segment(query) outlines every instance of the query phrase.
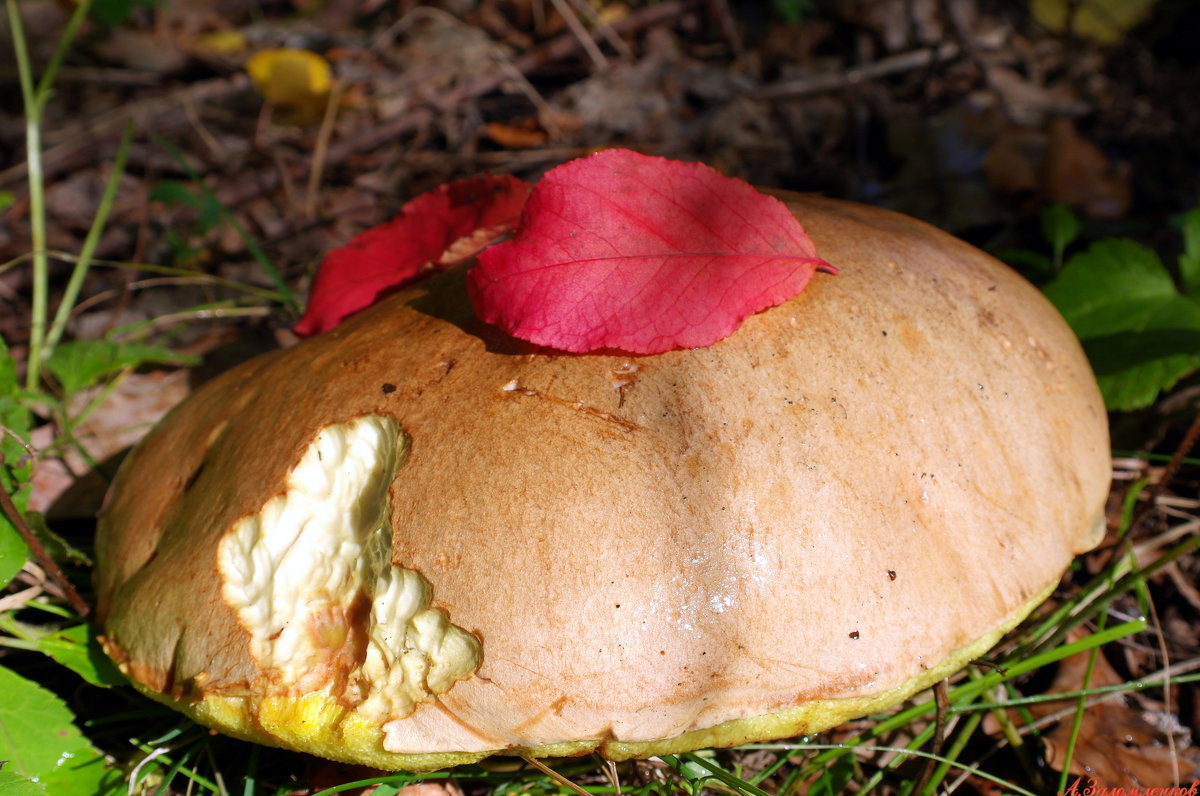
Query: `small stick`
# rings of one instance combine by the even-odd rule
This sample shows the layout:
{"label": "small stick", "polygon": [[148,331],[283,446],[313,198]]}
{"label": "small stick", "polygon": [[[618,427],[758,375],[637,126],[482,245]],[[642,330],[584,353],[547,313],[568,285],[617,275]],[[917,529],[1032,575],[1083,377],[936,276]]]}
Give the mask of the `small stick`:
{"label": "small stick", "polygon": [[316,218],[319,205],[319,191],[329,146],[344,84],[339,80],[334,80],[327,102],[325,112],[313,151],[306,190],[305,212],[309,219]]}
{"label": "small stick", "polygon": [[[6,490],[0,489],[0,507],[27,544],[36,562],[45,572],[48,578],[58,586],[69,604],[82,618],[90,615],[91,607],[82,598],[34,534]],[[0,453],[0,464],[3,464],[3,457]]]}
{"label": "small stick", "polygon": [[615,796],[622,796],[622,788],[618,773],[617,766],[613,760],[601,759],[603,774],[609,781],[614,790]]}
{"label": "small stick", "polygon": [[[936,756],[940,755],[944,746],[946,723],[948,712],[948,689],[947,680],[943,679],[932,688],[936,706],[935,721],[935,730],[933,739],[932,754]],[[926,759],[919,777],[911,793],[916,794],[921,794],[929,780],[937,763],[933,757]]]}
{"label": "small stick", "polygon": [[716,17],[723,35],[729,43],[732,52],[737,56],[743,55],[744,50],[743,43],[733,13],[727,0],[709,0],[709,13]]}
{"label": "small stick", "polygon": [[[371,150],[435,121],[435,108],[417,107],[367,126],[328,145],[323,159],[326,168],[340,164],[353,155]],[[221,205],[232,208],[278,188],[283,180],[278,171],[261,172],[254,171],[236,180],[225,182],[213,191]],[[564,33],[536,49],[513,58],[511,67],[523,75],[529,75],[544,65],[570,57],[581,49],[582,44],[573,33]],[[611,24],[612,30],[618,35],[633,33],[671,20],[683,13],[687,5],[679,0],[666,0],[630,13],[627,17]],[[485,95],[513,78],[512,69],[501,67],[469,83],[437,103],[436,110],[444,111],[459,103]],[[243,74],[197,85],[188,96],[196,103],[213,102],[221,96],[250,88],[249,78]],[[155,126],[161,132],[187,123],[186,113],[168,117],[158,115],[159,105],[140,110],[137,118]],[[56,174],[90,161],[96,146],[84,147],[70,141],[62,145],[75,147],[84,160],[55,160],[55,168],[46,174]],[[24,164],[0,172],[0,186],[24,176]],[[110,222],[114,226],[128,223],[132,210],[114,213]],[[111,251],[103,242],[97,249],[97,255],[103,257]],[[102,131],[107,129],[111,121],[106,119]],[[172,104],[166,107],[174,112],[177,108]],[[83,130],[99,129],[86,126]],[[144,212],[144,205],[136,212]]]}
{"label": "small stick", "polygon": [[522,754],[520,756],[525,762],[549,776],[557,782],[580,796],[592,796],[588,792],[566,777],[552,769],[530,755]]}
{"label": "small stick", "polygon": [[599,13],[584,0],[571,0],[581,14],[585,14],[589,17],[589,21],[622,58],[631,58],[633,54],[631,49],[608,22],[602,19]]}
{"label": "small stick", "polygon": [[1157,483],[1151,489],[1146,502],[1141,508],[1131,526],[1136,527],[1143,518],[1145,514],[1155,508],[1164,491],[1175,478],[1182,466],[1183,460],[1195,446],[1200,437],[1200,414],[1197,414],[1187,431]]}
{"label": "small stick", "polygon": [[584,50],[592,61],[595,68],[602,71],[608,68],[608,61],[590,35],[573,9],[563,0],[551,0],[555,7]]}
{"label": "small stick", "polygon": [[929,66],[935,63],[956,58],[960,52],[958,46],[949,42],[936,47],[923,48],[891,56],[869,64],[849,69],[837,74],[822,75],[811,78],[783,81],[765,87],[758,92],[758,97],[764,99],[780,99],[801,97],[819,93],[848,89],[872,80]]}
{"label": "small stick", "polygon": [[[184,99],[196,103],[218,103],[250,87],[249,77],[243,73],[233,75],[198,82],[164,96],[124,103],[114,109],[84,122],[71,123],[56,131],[47,141],[48,147],[44,153],[43,174],[49,179],[72,170],[80,170],[94,162],[97,153],[104,151],[104,144],[116,141],[124,127],[131,123],[164,134],[191,124],[187,114],[178,112]],[[26,179],[26,164],[22,162],[0,171],[0,186],[16,184]]]}

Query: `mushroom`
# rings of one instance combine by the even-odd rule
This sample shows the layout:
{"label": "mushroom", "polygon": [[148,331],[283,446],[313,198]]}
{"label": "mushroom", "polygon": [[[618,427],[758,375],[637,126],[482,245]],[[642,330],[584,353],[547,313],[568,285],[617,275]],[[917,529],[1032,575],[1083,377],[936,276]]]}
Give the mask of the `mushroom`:
{"label": "mushroom", "polygon": [[201,387],[145,438],[124,463],[102,513],[97,548],[98,611],[106,650],[144,693],[230,735],[384,769],[423,769],[472,762],[497,752],[559,757],[595,752],[616,760],[813,733],[902,701],[980,657],[1049,595],[1072,558],[1100,541],[1110,466],[1105,412],[1088,363],[1067,326],[1036,290],[991,257],[929,226],[886,210],[788,194],[822,256],[842,269],[786,303],[751,317],[731,336],[709,347],[646,356],[568,355],[529,346],[477,321],[466,298],[462,271],[444,273],[397,294],[301,345],[247,362]]}

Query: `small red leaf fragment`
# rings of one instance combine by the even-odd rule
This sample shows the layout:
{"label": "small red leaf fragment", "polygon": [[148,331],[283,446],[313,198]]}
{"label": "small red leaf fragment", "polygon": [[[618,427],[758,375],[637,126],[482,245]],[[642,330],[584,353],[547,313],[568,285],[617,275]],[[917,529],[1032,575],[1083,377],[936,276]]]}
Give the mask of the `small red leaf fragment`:
{"label": "small red leaf fragment", "polygon": [[627,150],[607,150],[551,170],[532,190],[513,239],[482,251],[467,281],[477,315],[512,335],[537,344],[574,352],[613,349],[640,354],[708,346],[733,333],[747,316],[790,299],[804,288],[816,270],[837,271],[818,257],[810,239],[785,205],[742,181],[726,177],[708,166],[641,155]]}
{"label": "small red leaf fragment", "polygon": [[328,253],[316,275],[305,314],[293,328],[298,335],[311,335],[333,328],[346,317],[374,303],[384,293],[472,255],[515,227],[530,190],[529,184],[510,176],[484,176],[446,184],[406,202],[397,218],[359,234],[349,244]]}

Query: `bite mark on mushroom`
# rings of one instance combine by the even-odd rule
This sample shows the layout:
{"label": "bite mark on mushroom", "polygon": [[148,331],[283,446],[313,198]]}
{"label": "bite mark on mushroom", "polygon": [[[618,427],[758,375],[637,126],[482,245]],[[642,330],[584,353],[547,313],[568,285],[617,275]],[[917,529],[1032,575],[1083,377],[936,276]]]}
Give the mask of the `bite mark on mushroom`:
{"label": "bite mark on mushroom", "polygon": [[408,454],[409,440],[392,417],[369,415],[322,428],[287,478],[287,492],[268,501],[258,514],[241,519],[220,544],[218,559],[223,580],[222,595],[250,634],[251,651],[279,693],[307,693],[322,690],[358,713],[380,718],[404,716],[475,672],[481,661],[480,644],[472,634],[452,624],[444,611],[431,607],[432,586],[420,573],[393,565],[388,488]]}

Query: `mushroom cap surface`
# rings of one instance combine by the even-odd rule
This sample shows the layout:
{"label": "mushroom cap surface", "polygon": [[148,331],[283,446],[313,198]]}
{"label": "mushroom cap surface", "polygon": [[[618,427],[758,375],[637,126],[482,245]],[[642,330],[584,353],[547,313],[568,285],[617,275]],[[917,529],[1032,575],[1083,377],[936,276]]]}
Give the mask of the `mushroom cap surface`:
{"label": "mushroom cap surface", "polygon": [[710,347],[645,356],[568,355],[531,347],[475,319],[460,271],[443,274],[390,297],[321,336],[241,365],[197,389],[125,461],[102,513],[97,548],[98,611],[106,650],[143,691],[230,735],[387,769],[450,766],[500,752],[638,757],[812,733],[898,702],[982,654],[1044,599],[1073,558],[1101,539],[1110,468],[1105,410],[1087,362],[1068,326],[1032,286],[984,253],[930,226],[885,210],[789,194],[784,198],[839,276],[817,278],[793,300],[748,318],[737,332]]}

